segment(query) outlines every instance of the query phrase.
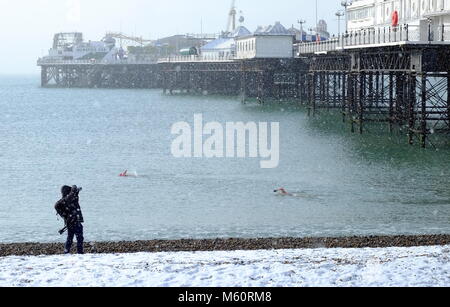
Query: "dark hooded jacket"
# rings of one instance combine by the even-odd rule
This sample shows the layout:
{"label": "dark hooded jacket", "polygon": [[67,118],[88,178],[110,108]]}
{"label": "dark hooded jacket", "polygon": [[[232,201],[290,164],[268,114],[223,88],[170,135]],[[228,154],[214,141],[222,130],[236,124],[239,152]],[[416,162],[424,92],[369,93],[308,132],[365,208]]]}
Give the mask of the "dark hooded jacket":
{"label": "dark hooded jacket", "polygon": [[58,214],[64,219],[66,226],[71,227],[84,222],[82,212],[79,203],[79,193],[78,189],[75,185],[66,196],[63,191],[63,198],[56,203],[55,208]]}

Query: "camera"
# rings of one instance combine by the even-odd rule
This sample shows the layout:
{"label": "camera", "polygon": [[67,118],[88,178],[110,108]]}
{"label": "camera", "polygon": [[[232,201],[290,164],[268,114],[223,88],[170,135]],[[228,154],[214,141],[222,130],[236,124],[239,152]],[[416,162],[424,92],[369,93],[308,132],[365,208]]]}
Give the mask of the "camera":
{"label": "camera", "polygon": [[78,194],[82,191],[82,187],[73,186],[72,189],[75,190],[75,193]]}

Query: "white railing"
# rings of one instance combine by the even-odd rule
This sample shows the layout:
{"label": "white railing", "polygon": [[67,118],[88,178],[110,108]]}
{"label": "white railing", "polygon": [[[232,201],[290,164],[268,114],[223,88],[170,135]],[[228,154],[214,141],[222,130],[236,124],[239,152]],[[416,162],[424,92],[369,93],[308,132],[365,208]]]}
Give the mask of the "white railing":
{"label": "white railing", "polygon": [[227,62],[234,61],[235,57],[231,55],[225,56],[219,57],[221,56],[209,56],[195,55],[192,55],[188,56],[175,56],[164,58],[159,59],[157,63],[166,63],[187,62]]}
{"label": "white railing", "polygon": [[326,52],[346,49],[347,48],[372,45],[401,44],[399,43],[450,43],[450,25],[443,25],[423,27],[410,25],[404,25],[395,27],[387,27],[375,29],[367,29],[346,33],[327,41],[308,43],[301,43],[296,45],[298,54],[306,54]]}
{"label": "white railing", "polygon": [[142,64],[156,64],[156,61],[144,60],[134,60],[130,59],[118,60],[65,60],[46,58],[40,58],[37,62],[38,65],[95,65],[124,65],[128,64],[135,65]]}
{"label": "white railing", "polygon": [[137,59],[115,60],[64,60],[47,58],[43,58],[38,59],[37,64],[40,65],[135,65],[164,63],[185,62],[229,62],[235,60],[235,56],[225,56],[221,57],[217,56],[200,56],[192,55],[190,56],[174,56],[165,58],[161,58],[156,61]]}

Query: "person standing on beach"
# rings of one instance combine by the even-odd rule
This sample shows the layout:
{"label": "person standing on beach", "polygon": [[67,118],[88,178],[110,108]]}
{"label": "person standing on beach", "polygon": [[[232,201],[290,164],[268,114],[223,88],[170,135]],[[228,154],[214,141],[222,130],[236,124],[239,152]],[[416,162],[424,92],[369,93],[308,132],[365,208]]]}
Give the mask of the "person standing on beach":
{"label": "person standing on beach", "polygon": [[[83,225],[84,221],[81,209],[79,203],[79,194],[82,189],[75,186],[70,187],[68,186],[63,186],[61,190],[62,198],[56,203],[55,208],[59,216],[63,217],[65,224],[65,228],[68,232],[64,253],[68,255],[71,251],[74,237],[75,235],[77,239],[77,251],[79,255],[84,253],[83,243],[84,245],[83,229]],[[59,233],[63,234],[63,230]]]}

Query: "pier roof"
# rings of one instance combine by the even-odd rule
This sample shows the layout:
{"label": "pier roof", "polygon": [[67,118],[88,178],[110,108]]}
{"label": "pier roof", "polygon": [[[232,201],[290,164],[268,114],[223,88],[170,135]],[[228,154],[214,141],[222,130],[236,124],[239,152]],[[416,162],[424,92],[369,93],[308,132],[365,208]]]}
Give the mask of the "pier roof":
{"label": "pier roof", "polygon": [[232,35],[233,38],[239,37],[251,35],[251,33],[247,28],[243,26],[239,26],[234,32]]}
{"label": "pier roof", "polygon": [[260,28],[257,29],[254,34],[257,35],[292,35],[292,33],[283,26],[280,22],[276,22],[273,26],[269,26],[264,29]]}
{"label": "pier roof", "polygon": [[234,38],[220,38],[210,42],[201,48],[202,51],[220,50],[224,50],[232,48],[232,47],[235,43],[235,42]]}

